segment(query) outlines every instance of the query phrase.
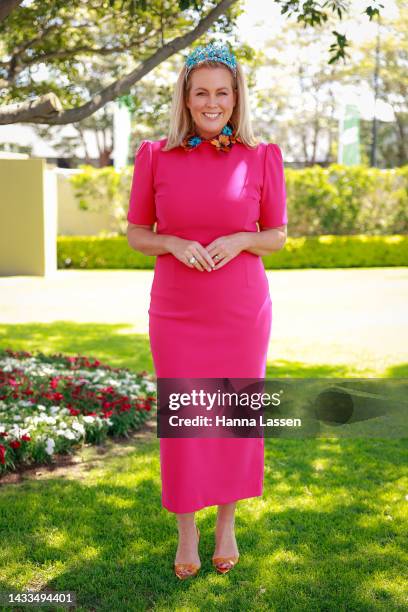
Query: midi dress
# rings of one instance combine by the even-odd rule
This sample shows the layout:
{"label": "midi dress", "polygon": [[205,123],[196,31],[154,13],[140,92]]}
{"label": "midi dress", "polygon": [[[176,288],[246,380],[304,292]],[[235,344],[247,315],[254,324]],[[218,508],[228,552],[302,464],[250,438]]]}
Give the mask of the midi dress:
{"label": "midi dress", "polygon": [[[156,378],[264,378],[272,321],[272,304],[267,277],[261,257],[246,251],[242,252],[218,270],[202,271],[187,266],[170,253],[157,255],[150,295],[149,318],[149,336]],[[152,225],[157,222],[156,232],[199,242],[205,247],[218,237],[241,232],[254,232],[287,224],[286,191],[282,153],[279,146],[273,143],[260,143],[253,149],[238,141],[227,151],[219,151],[208,139],[192,150],[176,147],[169,151],[161,151],[168,139],[155,141],[143,140],[136,152],[127,219],[131,224]],[[264,474],[264,437],[250,438],[161,438],[160,442],[161,502],[163,507],[174,513],[189,513],[210,506],[228,503],[262,495]]]}

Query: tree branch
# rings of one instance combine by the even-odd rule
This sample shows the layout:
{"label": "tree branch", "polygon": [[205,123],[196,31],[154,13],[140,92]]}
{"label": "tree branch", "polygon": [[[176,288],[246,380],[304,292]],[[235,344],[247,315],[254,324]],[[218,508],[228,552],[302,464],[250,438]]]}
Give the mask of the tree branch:
{"label": "tree branch", "polygon": [[58,24],[53,24],[43,29],[36,37],[35,37],[27,41],[21,46],[16,48],[13,54],[8,62],[1,62],[0,65],[2,68],[7,69],[8,73],[7,79],[8,83],[13,84],[16,78],[21,71],[26,67],[22,65],[19,68],[18,64],[19,60],[25,50],[31,46],[33,46],[38,42],[42,42],[47,34],[51,31],[56,29],[61,26]]}
{"label": "tree branch", "polygon": [[47,118],[52,117],[57,113],[61,112],[63,107],[58,97],[53,93],[49,93],[35,100],[31,100],[24,102],[3,106],[0,112],[0,124],[4,125],[19,122],[29,122],[31,117],[42,117],[44,121],[35,121],[35,123],[48,123]]}
{"label": "tree branch", "polygon": [[62,59],[67,58],[81,54],[88,54],[104,56],[133,49],[140,45],[145,44],[150,38],[154,38],[157,33],[155,30],[149,31],[148,35],[142,38],[134,39],[127,45],[112,47],[107,47],[95,48],[85,45],[78,47],[47,52],[43,52],[42,54],[30,57],[26,57],[22,56],[23,51],[29,47],[33,47],[38,42],[43,42],[43,36],[50,31],[58,26],[53,26],[42,31],[41,35],[27,42],[15,52],[9,61],[5,62],[0,62],[0,67],[8,71],[8,76],[0,81],[3,87],[9,86],[15,83],[17,76],[30,66],[52,59]]}
{"label": "tree branch", "polygon": [[[109,55],[120,52],[128,51],[145,42],[146,38],[142,40],[133,40],[127,45],[112,47],[111,48],[107,47],[94,48],[89,46],[75,47],[77,48],[48,52],[44,53],[35,57],[25,59],[23,69],[38,62],[44,62],[50,59],[62,59],[81,54],[89,54],[103,56]],[[154,32],[154,36],[158,33]]]}

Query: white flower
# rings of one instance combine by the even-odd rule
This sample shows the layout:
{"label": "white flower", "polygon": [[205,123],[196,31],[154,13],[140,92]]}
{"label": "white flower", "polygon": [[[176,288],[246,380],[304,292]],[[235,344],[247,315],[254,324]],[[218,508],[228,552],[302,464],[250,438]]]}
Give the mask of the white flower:
{"label": "white flower", "polygon": [[54,451],[55,445],[55,441],[51,438],[47,438],[46,442],[46,446],[45,450],[47,454],[52,455]]}
{"label": "white flower", "polygon": [[85,433],[85,429],[83,425],[78,421],[77,420],[72,423],[72,429],[76,430],[77,431],[81,434],[84,435]]}
{"label": "white flower", "polygon": [[84,417],[83,415],[83,420],[87,423],[93,423],[95,421],[95,417],[90,415],[85,415]]}
{"label": "white flower", "polygon": [[38,404],[37,409],[41,411],[45,411],[46,409],[43,405],[39,405]]}
{"label": "white flower", "polygon": [[13,424],[9,430],[9,432],[12,436],[16,438],[20,438],[21,436],[21,430],[18,425],[14,424]]}

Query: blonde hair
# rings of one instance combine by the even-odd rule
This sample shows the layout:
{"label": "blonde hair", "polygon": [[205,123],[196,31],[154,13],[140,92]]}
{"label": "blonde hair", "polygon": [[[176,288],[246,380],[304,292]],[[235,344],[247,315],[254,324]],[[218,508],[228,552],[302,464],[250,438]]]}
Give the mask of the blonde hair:
{"label": "blonde hair", "polygon": [[203,61],[191,69],[186,80],[186,75],[187,67],[184,65],[180,73],[173,93],[167,141],[165,145],[161,150],[168,151],[180,145],[186,136],[190,133],[194,131],[195,127],[190,111],[186,105],[186,103],[191,87],[191,74],[196,70],[202,67],[216,68],[223,67],[230,72],[232,80],[232,86],[237,95],[236,102],[230,120],[230,122],[236,132],[236,136],[240,138],[243,144],[251,148],[255,147],[260,143],[253,133],[250,116],[249,99],[248,89],[245,75],[241,66],[238,62],[236,63],[237,73],[235,77],[233,73],[224,63],[212,61]]}

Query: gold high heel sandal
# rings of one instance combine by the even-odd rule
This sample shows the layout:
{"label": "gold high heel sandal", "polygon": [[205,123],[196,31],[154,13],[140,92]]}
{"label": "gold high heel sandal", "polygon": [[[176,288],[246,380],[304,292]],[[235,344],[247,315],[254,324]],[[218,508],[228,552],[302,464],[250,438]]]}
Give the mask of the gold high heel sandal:
{"label": "gold high heel sandal", "polygon": [[[238,562],[240,556],[233,556],[229,557],[213,557],[212,560],[213,565],[217,570],[220,574],[225,574],[231,570]],[[220,566],[228,564],[228,567],[222,567]]]}
{"label": "gold high heel sandal", "polygon": [[[214,556],[212,558],[212,563],[219,573],[224,574],[228,573],[238,562],[239,558],[239,554],[236,556],[232,555],[228,557]],[[226,565],[228,567],[222,567],[222,565]]]}
{"label": "gold high heel sandal", "polygon": [[[174,562],[174,568],[175,574],[179,579],[183,580],[187,578],[196,576],[200,568],[201,567],[193,563]],[[196,526],[197,531],[198,541],[199,543],[200,536],[200,532],[198,526]]]}

